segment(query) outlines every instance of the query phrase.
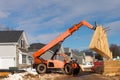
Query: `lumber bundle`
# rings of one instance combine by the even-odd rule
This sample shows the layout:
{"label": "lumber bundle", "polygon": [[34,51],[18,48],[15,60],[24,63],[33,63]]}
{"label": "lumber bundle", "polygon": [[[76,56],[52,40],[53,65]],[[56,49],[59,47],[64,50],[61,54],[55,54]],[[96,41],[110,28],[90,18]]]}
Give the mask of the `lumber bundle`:
{"label": "lumber bundle", "polygon": [[108,58],[108,59],[112,59],[112,53],[110,52],[107,38],[106,32],[103,28],[102,26],[97,26],[93,36],[91,42],[89,46],[90,49],[95,51],[102,56]]}
{"label": "lumber bundle", "polygon": [[104,61],[103,65],[104,63],[103,71],[103,75],[110,75],[111,76],[120,75],[120,60],[108,60]]}
{"label": "lumber bundle", "polygon": [[0,77],[7,77],[10,73],[11,72],[0,72]]}

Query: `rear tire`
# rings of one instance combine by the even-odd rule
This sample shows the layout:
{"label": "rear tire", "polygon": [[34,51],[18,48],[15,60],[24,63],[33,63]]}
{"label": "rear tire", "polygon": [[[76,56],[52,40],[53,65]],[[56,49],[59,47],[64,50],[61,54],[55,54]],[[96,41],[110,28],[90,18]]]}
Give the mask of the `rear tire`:
{"label": "rear tire", "polygon": [[71,64],[67,63],[68,64],[65,64],[64,68],[65,74],[70,75],[72,75],[73,71]]}
{"label": "rear tire", "polygon": [[40,74],[46,73],[47,69],[46,65],[42,63],[38,64],[38,66],[36,68],[37,73]]}

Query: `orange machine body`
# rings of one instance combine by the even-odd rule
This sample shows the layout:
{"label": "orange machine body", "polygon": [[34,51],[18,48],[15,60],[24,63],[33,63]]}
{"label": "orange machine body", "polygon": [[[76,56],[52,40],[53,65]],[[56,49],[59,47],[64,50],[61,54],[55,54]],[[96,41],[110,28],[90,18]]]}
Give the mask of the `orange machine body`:
{"label": "orange machine body", "polygon": [[[79,23],[74,25],[70,28],[57,37],[46,45],[37,51],[33,53],[34,63],[34,65],[38,64],[43,63],[47,65],[49,61],[50,62],[53,62],[55,64],[54,68],[58,68],[62,67],[60,68],[64,67],[64,64],[66,64],[66,61],[61,62],[63,61],[53,60],[43,60],[39,58],[39,57],[47,51],[49,50],[57,44],[64,41],[65,39],[71,35],[72,35],[73,32],[77,31],[80,27],[84,25],[85,26],[91,29],[94,29],[94,27],[90,24],[87,22],[83,20],[84,21],[82,21]],[[74,67],[76,67],[76,64],[71,65]],[[47,68],[49,68],[48,66]],[[63,56],[64,58],[64,55]]]}

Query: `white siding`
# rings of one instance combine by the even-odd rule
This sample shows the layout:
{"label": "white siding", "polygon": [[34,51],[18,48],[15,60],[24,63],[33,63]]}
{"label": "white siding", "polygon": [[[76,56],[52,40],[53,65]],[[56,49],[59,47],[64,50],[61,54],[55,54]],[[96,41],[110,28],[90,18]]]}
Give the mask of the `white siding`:
{"label": "white siding", "polygon": [[9,69],[9,67],[16,67],[16,46],[11,44],[10,45],[4,44],[6,45],[1,44],[3,45],[0,45],[0,69]]}
{"label": "white siding", "polygon": [[9,67],[15,67],[16,63],[15,62],[15,57],[0,57],[0,69],[9,69]]}
{"label": "white siding", "polygon": [[7,45],[0,45],[0,56],[14,56],[15,58],[16,54],[16,45],[9,45],[5,44]]}
{"label": "white siding", "polygon": [[22,64],[22,53],[19,53],[19,64]]}
{"label": "white siding", "polygon": [[[26,62],[27,60],[27,55],[28,57],[27,53],[23,53],[23,52],[19,50],[19,64],[25,64],[21,61],[23,60],[23,56],[21,55],[26,55]],[[26,63],[27,65],[27,62]]]}

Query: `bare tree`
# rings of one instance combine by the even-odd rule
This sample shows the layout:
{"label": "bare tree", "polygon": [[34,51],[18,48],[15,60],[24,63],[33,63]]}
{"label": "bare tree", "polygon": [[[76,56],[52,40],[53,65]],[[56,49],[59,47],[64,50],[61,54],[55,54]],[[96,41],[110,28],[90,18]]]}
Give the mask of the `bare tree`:
{"label": "bare tree", "polygon": [[110,47],[111,53],[112,51],[113,58],[117,58],[115,57],[120,56],[120,46],[119,46],[115,44],[111,44]]}
{"label": "bare tree", "polygon": [[96,53],[95,55],[95,59],[102,60],[103,60],[103,56],[99,55],[101,54]]}

